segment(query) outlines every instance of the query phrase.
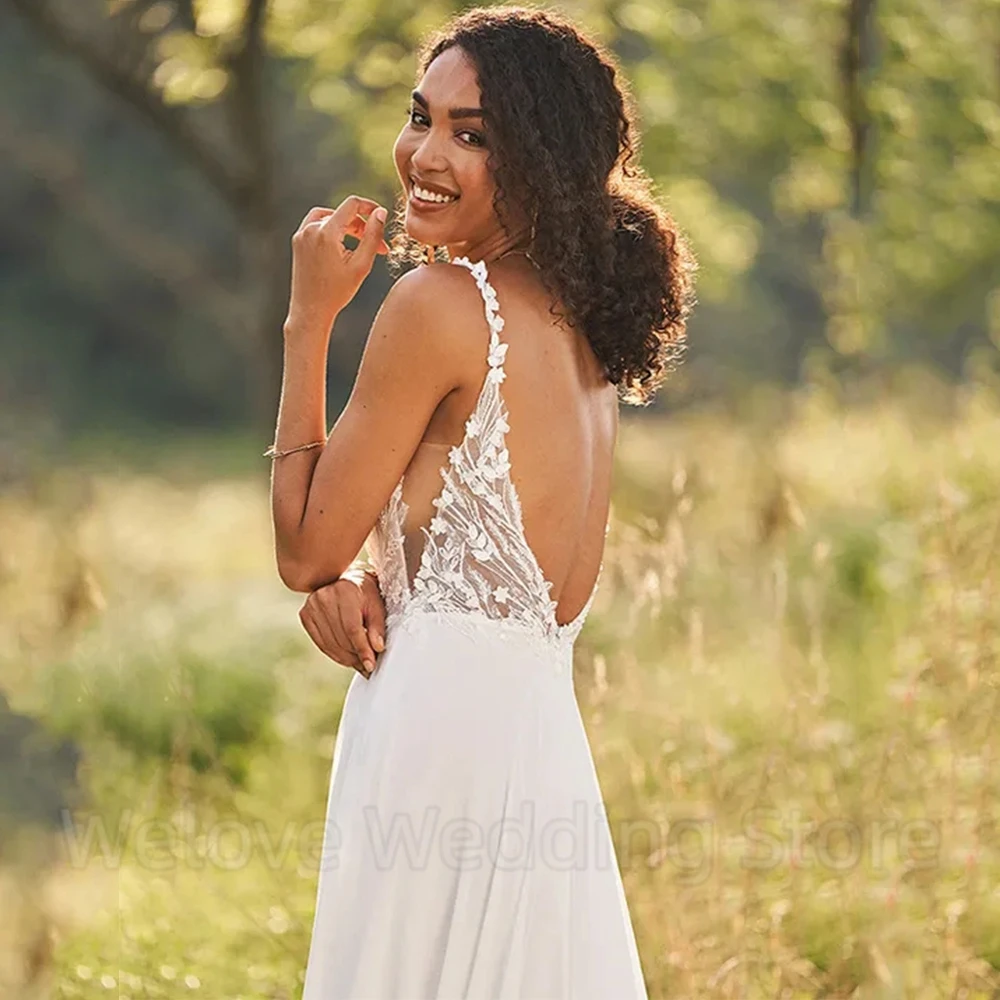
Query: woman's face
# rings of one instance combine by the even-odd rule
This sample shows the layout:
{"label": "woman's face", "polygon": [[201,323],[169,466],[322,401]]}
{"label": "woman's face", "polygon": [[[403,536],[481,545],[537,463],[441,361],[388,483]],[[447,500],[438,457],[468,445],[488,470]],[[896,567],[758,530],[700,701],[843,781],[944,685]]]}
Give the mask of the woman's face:
{"label": "woman's face", "polygon": [[480,110],[480,92],[474,65],[462,49],[454,45],[437,56],[428,67],[412,96],[409,120],[402,129],[393,149],[396,166],[406,197],[405,230],[417,242],[435,246],[488,243],[502,228],[493,207],[495,181],[487,168],[488,140]]}

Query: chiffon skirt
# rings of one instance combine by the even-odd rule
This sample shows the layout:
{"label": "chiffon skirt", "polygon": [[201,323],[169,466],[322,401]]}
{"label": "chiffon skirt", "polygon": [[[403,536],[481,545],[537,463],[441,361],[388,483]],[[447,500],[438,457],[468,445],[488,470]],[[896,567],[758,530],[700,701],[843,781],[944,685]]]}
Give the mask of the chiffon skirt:
{"label": "chiffon skirt", "polygon": [[390,633],[373,678],[352,677],[335,743],[315,916],[302,1000],[646,1000],[647,994],[597,775],[573,688],[572,646],[555,644],[502,622],[422,612],[405,616]]}

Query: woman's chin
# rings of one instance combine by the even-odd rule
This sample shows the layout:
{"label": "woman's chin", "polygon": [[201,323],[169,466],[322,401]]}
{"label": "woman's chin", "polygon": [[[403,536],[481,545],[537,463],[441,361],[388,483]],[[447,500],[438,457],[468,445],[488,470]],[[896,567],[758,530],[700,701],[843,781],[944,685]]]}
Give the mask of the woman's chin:
{"label": "woman's chin", "polygon": [[404,230],[409,237],[421,244],[435,246],[444,246],[458,242],[455,238],[455,231],[453,226],[445,225],[421,218],[408,209],[404,221]]}

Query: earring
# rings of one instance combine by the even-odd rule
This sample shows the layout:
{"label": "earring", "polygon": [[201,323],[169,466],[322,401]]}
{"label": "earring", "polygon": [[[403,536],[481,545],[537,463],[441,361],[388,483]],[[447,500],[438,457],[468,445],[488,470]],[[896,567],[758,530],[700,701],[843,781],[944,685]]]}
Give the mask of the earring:
{"label": "earring", "polygon": [[534,248],[536,239],[537,230],[538,210],[536,209],[533,215],[527,242],[527,249],[523,251],[527,254],[528,250]]}

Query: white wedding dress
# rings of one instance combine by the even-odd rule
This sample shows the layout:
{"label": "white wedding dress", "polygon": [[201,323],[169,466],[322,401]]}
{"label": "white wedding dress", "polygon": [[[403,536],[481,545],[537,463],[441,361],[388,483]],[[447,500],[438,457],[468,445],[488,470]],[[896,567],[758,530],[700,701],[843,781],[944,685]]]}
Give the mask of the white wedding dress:
{"label": "white wedding dress", "polygon": [[302,1000],[645,1000],[647,994],[598,780],[572,683],[572,649],[595,595],[573,621],[559,626],[547,582],[526,540],[505,444],[507,409],[500,393],[507,345],[498,338],[504,325],[484,262],[453,261],[470,269],[484,298],[489,329],[488,373],[461,445],[451,448],[429,526],[410,526],[402,477],[367,542],[387,608],[386,644],[373,677],[352,676],[335,745],[316,910]]}

